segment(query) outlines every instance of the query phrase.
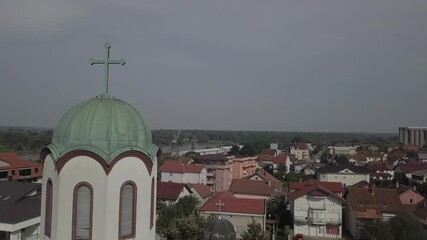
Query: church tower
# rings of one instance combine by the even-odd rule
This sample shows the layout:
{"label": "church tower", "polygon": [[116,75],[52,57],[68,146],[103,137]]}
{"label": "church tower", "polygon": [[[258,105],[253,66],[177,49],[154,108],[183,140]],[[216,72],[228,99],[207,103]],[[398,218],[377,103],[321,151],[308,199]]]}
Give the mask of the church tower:
{"label": "church tower", "polygon": [[41,239],[69,240],[140,239],[155,240],[156,183],[157,173],[157,155],[160,149],[152,143],[151,131],[139,112],[129,104],[110,95],[108,91],[108,73],[110,64],[125,64],[124,59],[114,60],[109,59],[110,44],[106,43],[105,48],[105,59],[101,60],[90,59],[90,64],[103,64],[105,68],[105,85],[104,92],[100,95],[76,105],[65,114],[55,128],[51,142],[41,153],[41,159],[43,163],[43,172],[41,218]]}

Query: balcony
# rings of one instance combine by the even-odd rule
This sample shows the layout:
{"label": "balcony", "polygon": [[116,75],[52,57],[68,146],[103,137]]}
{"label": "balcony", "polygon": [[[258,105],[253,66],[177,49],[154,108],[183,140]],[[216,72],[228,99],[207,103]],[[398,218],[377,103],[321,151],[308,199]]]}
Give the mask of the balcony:
{"label": "balcony", "polygon": [[336,225],[341,225],[342,223],[342,222],[341,218],[309,218],[309,222],[314,225],[323,225],[327,224]]}
{"label": "balcony", "polygon": [[308,221],[309,220],[305,217],[301,216],[294,216],[294,222],[297,223],[307,223]]}
{"label": "balcony", "polygon": [[326,210],[326,206],[323,202],[323,204],[310,204],[309,206],[309,210]]}

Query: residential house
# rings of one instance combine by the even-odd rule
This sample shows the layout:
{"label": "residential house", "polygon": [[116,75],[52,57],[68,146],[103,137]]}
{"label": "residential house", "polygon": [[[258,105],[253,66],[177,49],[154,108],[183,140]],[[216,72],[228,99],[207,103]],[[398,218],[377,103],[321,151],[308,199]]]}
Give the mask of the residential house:
{"label": "residential house", "polygon": [[157,200],[163,202],[167,205],[169,205],[175,203],[181,198],[192,194],[191,188],[186,184],[170,182],[157,182]]}
{"label": "residential house", "polygon": [[265,155],[276,156],[278,155],[278,153],[277,149],[263,149],[261,153],[261,155]]}
{"label": "residential house", "polygon": [[304,172],[305,175],[314,175],[316,174],[316,170],[312,163],[307,163],[302,169],[301,171]]}
{"label": "residential house", "polygon": [[427,170],[427,163],[423,162],[416,162],[412,163],[401,163],[397,164],[394,168],[394,172],[397,173],[402,173],[406,175],[406,177],[410,178],[412,177],[412,173],[423,170]]}
{"label": "residential house", "polygon": [[346,196],[345,216],[346,218],[346,228],[354,238],[358,239],[360,229],[362,229],[364,225],[376,220],[386,220],[405,210],[402,204],[396,189],[379,188],[371,187],[349,187]]}
{"label": "residential house", "polygon": [[280,166],[285,166],[286,170],[287,171],[284,172],[289,173],[292,164],[289,155],[285,154],[280,154],[276,156],[270,155],[259,155],[258,158],[260,166],[264,168],[268,165],[273,173],[277,173],[278,170]]}
{"label": "residential house", "polygon": [[372,161],[367,164],[367,168],[370,174],[370,178],[373,180],[392,180],[394,176],[394,172],[393,167],[391,164],[386,161]]}
{"label": "residential house", "polygon": [[280,180],[276,178],[264,169],[257,169],[255,173],[253,175],[246,177],[247,179],[251,180],[260,181],[264,181],[268,186],[272,186],[276,192],[283,192],[284,189],[283,184]]}
{"label": "residential house", "polygon": [[42,177],[42,165],[39,163],[33,161],[21,159],[17,153],[0,153],[0,180],[17,181],[36,181]]}
{"label": "residential house", "polygon": [[318,168],[317,171],[318,180],[325,182],[341,182],[344,187],[350,186],[354,184],[363,180],[369,182],[369,177],[370,179],[369,173],[366,167],[360,167],[352,165],[328,165],[321,168]]}
{"label": "residential house", "polygon": [[206,176],[207,176],[206,185],[214,192],[220,192],[228,190],[230,185],[233,178],[233,162],[234,156],[218,155],[202,155],[204,156],[195,157],[195,160],[203,164],[207,171]]}
{"label": "residential house", "polygon": [[407,205],[412,205],[417,204],[424,200],[425,198],[416,191],[415,187],[412,187],[412,188],[408,186],[400,184],[397,182],[396,186],[396,190],[398,194],[402,204]]}
{"label": "residential house", "polygon": [[266,230],[266,212],[265,207],[266,201],[263,199],[254,199],[238,198],[229,192],[223,192],[208,200],[198,211],[200,216],[207,217],[215,215],[228,220],[232,223],[236,231],[237,239],[241,239],[241,234],[247,230],[247,226],[253,220],[257,223],[261,224],[262,230]]}
{"label": "residential house", "polygon": [[267,199],[272,197],[274,192],[274,187],[263,181],[252,180],[248,179],[234,179],[231,184],[229,190],[235,197],[239,198],[262,199]]}
{"label": "residential house", "polygon": [[342,234],[342,206],[345,201],[342,197],[334,193],[320,184],[316,180],[311,184],[307,185],[294,191],[289,194],[289,198],[291,205],[291,210],[294,220],[294,234],[302,233],[306,236],[326,237],[335,238],[341,238]]}
{"label": "residential house", "polygon": [[255,173],[256,169],[260,167],[257,161],[258,157],[237,157],[233,159],[233,174],[232,172],[233,179],[238,179],[246,177]]}
{"label": "residential house", "polygon": [[306,144],[297,144],[295,145],[290,147],[290,154],[294,155],[298,160],[302,160],[307,161],[310,157],[310,155],[308,147]]}
{"label": "residential house", "polygon": [[200,183],[206,184],[206,170],[202,164],[185,164],[180,161],[170,161],[170,160],[163,163],[159,170],[160,176],[160,180],[164,182],[185,183],[191,183],[195,184]]}
{"label": "residential house", "polygon": [[41,194],[41,184],[35,183],[26,183],[16,182],[0,181],[0,239],[14,240],[27,239],[39,239],[40,228]]}

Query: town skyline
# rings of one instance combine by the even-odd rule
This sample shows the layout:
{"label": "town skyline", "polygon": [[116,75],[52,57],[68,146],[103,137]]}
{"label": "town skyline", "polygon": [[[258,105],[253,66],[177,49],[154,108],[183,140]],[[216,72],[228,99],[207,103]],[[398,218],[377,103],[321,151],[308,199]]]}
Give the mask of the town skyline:
{"label": "town skyline", "polygon": [[2,35],[0,66],[0,110],[6,113],[0,120],[0,126],[25,126],[53,128],[67,110],[79,103],[102,93],[103,84],[102,69],[88,65],[88,59],[103,57],[103,44],[108,41],[112,46],[111,57],[127,60],[125,67],[111,67],[110,93],[114,96],[132,104],[146,119],[151,129],[177,129],[306,132],[372,132],[397,133],[398,126],[424,126],[427,114],[424,108],[427,71],[426,32],[422,30],[427,19],[425,1],[372,1],[314,3],[287,1],[273,1],[269,2],[245,1],[205,3],[196,1],[162,2],[113,1],[65,2],[42,0],[35,3],[25,0],[25,6],[15,1],[3,3],[0,9],[0,31]]}

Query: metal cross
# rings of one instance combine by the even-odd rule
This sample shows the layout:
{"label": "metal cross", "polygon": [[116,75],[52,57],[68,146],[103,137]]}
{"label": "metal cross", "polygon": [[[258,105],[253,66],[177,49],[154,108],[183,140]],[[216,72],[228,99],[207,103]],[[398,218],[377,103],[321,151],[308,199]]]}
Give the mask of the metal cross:
{"label": "metal cross", "polygon": [[126,62],[122,57],[120,60],[111,60],[109,54],[110,56],[110,50],[111,46],[109,43],[105,43],[104,48],[105,46],[105,58],[103,59],[95,59],[91,58],[90,57],[89,62],[91,65],[98,64],[103,64],[104,66],[104,93],[102,94],[108,94],[109,76],[109,65],[112,64],[119,64],[123,66]]}
{"label": "metal cross", "polygon": [[217,207],[218,205],[218,215],[220,215],[221,211],[221,206],[224,206],[224,204],[220,199],[216,204]]}

